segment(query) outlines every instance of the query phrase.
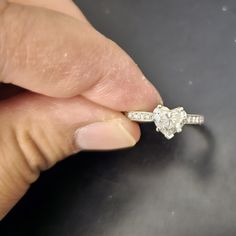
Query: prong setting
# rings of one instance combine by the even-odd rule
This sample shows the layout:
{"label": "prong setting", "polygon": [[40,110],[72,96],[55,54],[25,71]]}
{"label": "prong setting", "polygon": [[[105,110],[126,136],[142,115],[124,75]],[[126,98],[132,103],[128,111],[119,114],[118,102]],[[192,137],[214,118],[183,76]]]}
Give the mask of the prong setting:
{"label": "prong setting", "polygon": [[165,137],[169,139],[173,138],[175,133],[180,133],[182,130],[182,128],[185,123],[187,117],[187,113],[184,111],[183,107],[179,107],[171,110],[168,108],[164,106],[158,105],[156,109],[153,111],[154,117],[154,122],[156,125],[158,133],[159,132],[163,133]]}

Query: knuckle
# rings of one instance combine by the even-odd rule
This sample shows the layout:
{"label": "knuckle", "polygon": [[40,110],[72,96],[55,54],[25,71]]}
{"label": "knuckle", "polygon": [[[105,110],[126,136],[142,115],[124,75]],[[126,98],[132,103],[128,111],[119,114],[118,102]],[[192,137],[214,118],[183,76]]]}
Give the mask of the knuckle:
{"label": "knuckle", "polygon": [[44,128],[41,124],[44,121],[41,117],[39,121],[37,118],[28,117],[30,118],[23,118],[24,121],[20,122],[15,129],[15,137],[19,152],[28,169],[33,175],[38,176],[42,170],[46,170],[53,166],[60,160],[63,155],[61,149],[57,148],[57,145],[53,145],[52,140],[49,136],[46,128],[47,124],[46,123]]}
{"label": "knuckle", "polygon": [[[49,143],[48,139],[44,132],[40,128],[36,126],[28,119],[23,118],[19,117],[19,121],[16,125],[14,122],[14,117],[12,121],[12,118],[10,114],[6,120],[1,117],[1,121],[0,132],[1,130],[0,139],[1,140],[0,147],[0,178],[3,175],[4,178],[13,180],[13,184],[17,185],[22,186],[28,185],[34,182],[39,176],[41,171],[45,170],[49,168],[57,162],[58,158],[57,153],[53,152],[52,147]],[[43,140],[43,147],[40,140]],[[34,132],[35,132],[37,136],[36,138]]]}
{"label": "knuckle", "polygon": [[0,162],[1,169],[0,172],[1,178],[8,180],[14,185],[24,186],[29,184],[35,181],[39,177],[39,172],[37,168],[31,164],[28,160],[28,156],[29,152],[25,147],[30,145],[28,145],[24,134],[18,135],[17,133],[22,131],[16,132],[13,127],[9,127],[6,123],[6,127],[1,126],[1,131],[4,130],[4,140],[1,136],[2,141],[0,147],[1,151]]}
{"label": "knuckle", "polygon": [[37,175],[39,174],[41,170],[46,169],[49,167],[49,163],[47,159],[45,157],[43,152],[39,146],[38,145],[31,133],[31,131],[24,127],[21,131],[19,128],[16,132],[16,141],[23,160],[27,166],[27,168],[32,172],[30,173],[34,173]]}

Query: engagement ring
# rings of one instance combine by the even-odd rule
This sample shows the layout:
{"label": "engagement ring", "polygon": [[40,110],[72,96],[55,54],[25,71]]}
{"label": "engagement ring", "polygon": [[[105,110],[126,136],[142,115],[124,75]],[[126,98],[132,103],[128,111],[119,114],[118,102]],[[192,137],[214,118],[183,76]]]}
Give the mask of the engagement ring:
{"label": "engagement ring", "polygon": [[187,114],[183,107],[179,107],[172,109],[170,109],[164,106],[160,105],[158,105],[154,110],[153,112],[137,111],[131,111],[126,113],[127,116],[130,120],[138,122],[154,122],[156,126],[156,130],[157,132],[161,132],[167,139],[169,139],[173,138],[175,133],[180,133],[182,130],[183,126],[187,124],[190,125],[202,125],[204,122],[204,116],[196,114]]}

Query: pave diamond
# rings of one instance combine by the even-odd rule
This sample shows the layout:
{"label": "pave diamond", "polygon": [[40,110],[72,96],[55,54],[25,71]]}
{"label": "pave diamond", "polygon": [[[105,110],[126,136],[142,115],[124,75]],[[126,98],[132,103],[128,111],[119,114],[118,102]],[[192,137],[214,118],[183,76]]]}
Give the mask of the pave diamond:
{"label": "pave diamond", "polygon": [[178,133],[182,131],[182,128],[186,122],[187,116],[187,114],[182,107],[179,107],[171,110],[168,108],[164,106],[160,105],[158,105],[156,109],[153,111],[154,117],[153,116],[156,127],[156,131],[163,133],[166,138],[169,139],[173,138],[175,133]]}
{"label": "pave diamond", "polygon": [[134,121],[143,122],[149,122],[153,121],[153,113],[149,112],[129,112],[128,114],[128,118]]}

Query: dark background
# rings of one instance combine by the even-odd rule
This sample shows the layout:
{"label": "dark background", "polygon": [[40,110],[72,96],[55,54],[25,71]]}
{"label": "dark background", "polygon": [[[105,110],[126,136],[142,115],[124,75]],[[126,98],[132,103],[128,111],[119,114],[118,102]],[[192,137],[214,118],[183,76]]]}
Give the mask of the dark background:
{"label": "dark background", "polygon": [[166,105],[173,107],[183,105],[187,111],[205,114],[207,123],[205,128],[198,128],[185,127],[183,133],[176,136],[173,140],[167,141],[160,135],[156,133],[153,124],[143,126],[142,139],[135,148],[116,152],[98,153],[81,153],[60,163],[53,169],[44,173],[20,202],[1,223],[0,235],[65,236],[145,236],[227,236],[236,235],[236,127],[235,123],[236,55],[236,0],[79,0],[77,2],[85,14],[98,30],[114,40],[132,56],[147,76],[160,90]]}

